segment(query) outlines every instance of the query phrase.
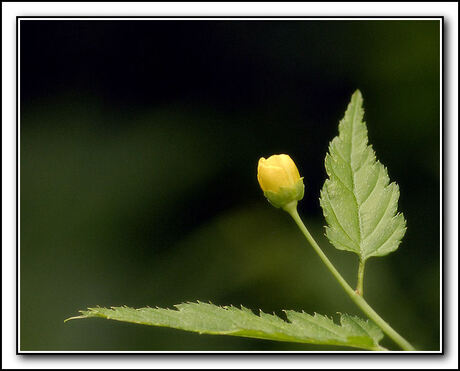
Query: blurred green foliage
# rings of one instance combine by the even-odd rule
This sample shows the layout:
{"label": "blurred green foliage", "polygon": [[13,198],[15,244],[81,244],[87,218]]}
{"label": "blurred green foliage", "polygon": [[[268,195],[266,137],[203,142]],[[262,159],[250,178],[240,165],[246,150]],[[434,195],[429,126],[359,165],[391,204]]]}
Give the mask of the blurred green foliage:
{"label": "blurred green foliage", "polygon": [[[43,62],[21,61],[21,76],[39,76],[34,89],[21,84],[20,155],[20,350],[324,350],[324,347],[195,334],[175,330],[93,320],[63,323],[64,319],[89,306],[168,306],[187,301],[209,301],[218,305],[239,305],[280,314],[283,308],[331,315],[340,312],[360,315],[286,214],[268,205],[256,181],[257,159],[276,153],[288,153],[295,160],[307,186],[298,210],[326,253],[353,286],[358,262],[352,254],[335,250],[324,237],[324,222],[317,198],[326,175],[323,160],[352,92],[358,87],[363,92],[370,143],[401,191],[399,207],[408,221],[408,230],[398,251],[386,257],[371,259],[366,266],[365,291],[368,302],[399,332],[419,349],[438,350],[440,342],[439,257],[440,188],[439,22],[431,21],[373,21],[239,22],[207,22],[204,28],[211,40],[203,45],[204,31],[196,31],[197,23],[187,22],[169,30],[169,41],[197,38],[195,44],[168,55],[166,47],[154,52],[158,40],[132,39],[138,48],[166,61],[186,54],[184,65],[202,66],[200,78],[187,88],[180,78],[171,81],[172,88],[185,93],[175,95],[165,89],[169,75],[158,81],[163,90],[131,97],[131,89],[122,89],[113,97],[104,88],[110,79],[97,80],[90,60],[81,70],[89,72],[86,84],[69,79],[71,68],[61,75],[61,83],[45,84],[49,54],[35,55]],[[54,50],[58,56],[72,46],[75,55],[97,39],[105,56],[117,46],[122,54],[125,44],[109,33],[96,30],[96,21],[71,24]],[[130,88],[142,83],[142,75],[154,82],[170,70],[149,70],[142,60],[134,58],[127,69],[120,68],[114,77]],[[20,48],[33,44],[32,29],[23,28]],[[136,30],[135,22],[110,24],[121,33]],[[123,76],[134,68],[141,70],[129,86]],[[59,21],[47,26],[47,32],[59,32]],[[394,345],[386,339],[381,345],[395,349]]]}

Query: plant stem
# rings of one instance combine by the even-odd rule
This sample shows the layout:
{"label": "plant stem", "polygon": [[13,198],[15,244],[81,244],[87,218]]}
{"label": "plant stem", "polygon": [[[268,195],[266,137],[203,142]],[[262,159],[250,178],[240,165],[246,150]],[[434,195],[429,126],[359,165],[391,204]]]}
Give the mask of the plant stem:
{"label": "plant stem", "polygon": [[364,273],[365,261],[364,261],[360,259],[359,263],[358,272],[358,276],[356,292],[358,295],[363,296],[363,287]]}
{"label": "plant stem", "polygon": [[288,212],[294,220],[306,238],[324,263],[345,291],[360,309],[373,321],[381,328],[383,332],[387,335],[404,350],[409,351],[414,351],[415,349],[412,345],[394,330],[387,322],[382,319],[364,299],[363,297],[356,293],[341,275],[323,252],[320,247],[311,235],[301,219],[297,211],[297,202],[294,202],[285,206],[284,210]]}

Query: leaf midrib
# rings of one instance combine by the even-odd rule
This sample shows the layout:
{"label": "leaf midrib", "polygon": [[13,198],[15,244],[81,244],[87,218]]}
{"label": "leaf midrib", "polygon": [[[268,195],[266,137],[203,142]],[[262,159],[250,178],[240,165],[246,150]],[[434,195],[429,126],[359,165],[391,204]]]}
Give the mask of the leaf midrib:
{"label": "leaf midrib", "polygon": [[355,182],[355,173],[353,170],[353,161],[354,141],[353,141],[355,134],[355,129],[354,131],[359,105],[356,101],[355,104],[353,115],[351,131],[351,142],[350,161],[349,165],[350,167],[352,178],[352,183],[353,195],[357,208],[359,236],[359,245],[361,253],[362,251],[362,224],[360,212],[360,206],[358,202],[356,197]]}

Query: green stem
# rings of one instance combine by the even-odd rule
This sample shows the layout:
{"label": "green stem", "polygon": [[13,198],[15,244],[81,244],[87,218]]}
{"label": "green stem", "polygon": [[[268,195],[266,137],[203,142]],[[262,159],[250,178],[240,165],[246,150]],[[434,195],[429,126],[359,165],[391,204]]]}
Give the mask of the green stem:
{"label": "green stem", "polygon": [[356,292],[358,295],[363,296],[363,287],[364,273],[365,261],[364,261],[360,259],[359,263],[358,272],[358,276]]}
{"label": "green stem", "polygon": [[382,319],[364,299],[364,298],[355,292],[341,275],[323,252],[320,247],[311,235],[301,219],[297,211],[297,202],[294,202],[285,206],[284,210],[288,212],[294,220],[306,238],[312,246],[323,262],[337,280],[344,290],[360,309],[373,321],[381,328],[383,332],[387,335],[404,350],[409,351],[414,351],[415,349],[412,345],[394,330],[387,322]]}

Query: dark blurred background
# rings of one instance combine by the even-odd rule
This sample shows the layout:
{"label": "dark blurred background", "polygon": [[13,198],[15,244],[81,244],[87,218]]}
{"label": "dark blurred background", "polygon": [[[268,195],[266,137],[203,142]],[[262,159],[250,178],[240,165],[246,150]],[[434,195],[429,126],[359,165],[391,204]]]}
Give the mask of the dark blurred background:
{"label": "dark blurred background", "polygon": [[[258,157],[288,152],[305,178],[306,194],[298,209],[311,231],[350,284],[355,285],[357,262],[356,255],[334,249],[323,236],[324,219],[318,202],[319,192],[326,177],[323,160],[353,91],[358,88],[363,92],[370,140],[381,162],[388,167],[390,178],[401,186],[400,208],[407,220],[408,230],[399,250],[385,257],[371,259],[366,266],[365,297],[384,318],[420,350],[438,350],[440,343],[439,199],[440,123],[440,34],[438,21],[315,21],[69,20],[20,20],[20,350],[323,350],[327,347],[208,335],[94,319],[62,322],[82,309],[93,306],[167,306],[187,301],[209,301],[219,305],[241,305],[282,315],[282,308],[336,316],[337,311],[360,314],[286,214],[268,205],[255,179]],[[389,339],[382,345],[398,349]]]}

